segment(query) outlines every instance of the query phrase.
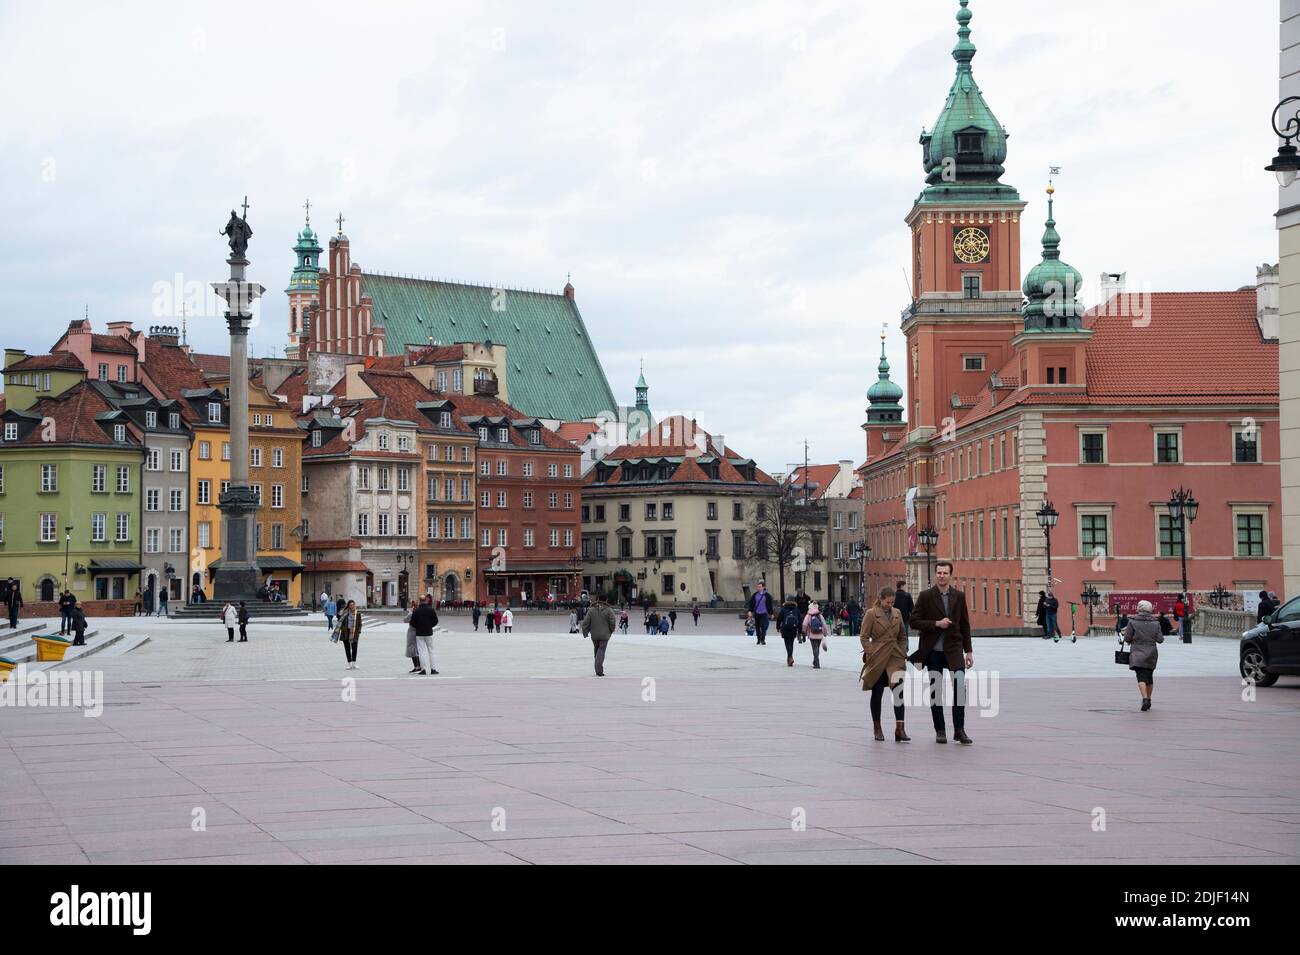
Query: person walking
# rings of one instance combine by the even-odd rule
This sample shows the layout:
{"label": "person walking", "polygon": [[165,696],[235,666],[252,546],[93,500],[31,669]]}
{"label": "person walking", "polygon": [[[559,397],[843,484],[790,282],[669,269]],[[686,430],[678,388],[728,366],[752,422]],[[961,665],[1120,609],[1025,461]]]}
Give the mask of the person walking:
{"label": "person walking", "polygon": [[1044,638],[1050,638],[1055,642],[1059,642],[1061,633],[1058,621],[1059,601],[1050,588],[1046,593],[1044,604],[1045,624],[1045,633]]}
{"label": "person walking", "polygon": [[501,622],[506,633],[512,633],[513,615],[513,611],[508,608],[501,613]]}
{"label": "person walking", "polygon": [[439,621],[431,596],[426,594],[418,605],[408,614],[407,619],[414,630],[417,649],[420,675],[438,675],[434,660],[432,638]]}
{"label": "person walking", "polygon": [[581,624],[581,632],[584,638],[590,637],[593,642],[595,676],[604,677],[604,662],[608,643],[616,626],[615,615],[602,595],[598,595],[588,613],[584,615]]}
{"label": "person walking", "polygon": [[322,602],[322,608],[327,621],[327,629],[332,632],[334,628],[334,620],[338,611],[337,602],[327,594],[323,594],[325,599]]}
{"label": "person walking", "polygon": [[630,620],[628,609],[624,607],[620,612],[618,622],[618,629],[621,634],[626,635],[628,632]]}
{"label": "person walking", "polygon": [[347,669],[357,670],[357,656],[359,637],[362,630],[362,614],[355,601],[350,599],[340,613],[337,627],[340,639],[344,646],[347,663]]}
{"label": "person walking", "polygon": [[406,646],[405,653],[412,663],[410,674],[418,673],[421,667],[416,640],[416,631],[411,619],[416,606],[412,605],[407,611],[404,620],[408,625],[406,631]]}
{"label": "person walking", "polygon": [[694,625],[698,627],[701,611],[698,602],[693,602],[691,609]]}
{"label": "person walking", "polygon": [[141,590],[137,589],[134,595],[134,599],[133,616],[138,616],[145,612],[143,602]]}
{"label": "person walking", "polygon": [[777,620],[777,626],[785,645],[787,652],[787,667],[794,667],[793,653],[795,640],[801,639],[801,629],[802,619],[799,614],[797,604],[792,596],[787,596],[784,601]]}
{"label": "person walking", "polygon": [[485,611],[484,618],[486,632],[491,633],[493,632],[494,616],[493,612],[489,610],[490,611]]}
{"label": "person walking", "polygon": [[1117,616],[1115,627],[1115,630],[1118,636],[1122,636],[1123,633],[1130,619],[1126,612],[1120,611]]}
{"label": "person walking", "polygon": [[569,614],[569,627],[568,632],[571,634],[578,632],[578,620],[576,610],[571,610]]}
{"label": "person walking", "polygon": [[1257,611],[1257,623],[1263,622],[1265,618],[1271,614],[1277,609],[1277,605],[1272,599],[1267,589],[1259,591],[1259,603]]}
{"label": "person walking", "polygon": [[228,632],[228,642],[234,642],[234,632],[235,628],[238,624],[238,614],[235,608],[228,600],[223,606],[221,613],[221,619]]}
{"label": "person walking", "polygon": [[757,585],[757,590],[750,598],[748,608],[754,615],[755,629],[757,640],[756,645],[765,645],[765,639],[770,620],[774,616],[776,609],[772,596],[766,589],[765,582],[760,580]]}
{"label": "person walking", "polygon": [[669,613],[670,629],[675,631],[675,626],[677,618],[677,613],[675,609],[671,609]]}
{"label": "person walking", "polygon": [[327,590],[323,589],[320,595],[319,599],[321,608],[323,609],[329,600],[330,596]]}
{"label": "person walking", "polygon": [[504,616],[502,609],[496,608],[493,613],[494,619],[494,628],[499,635],[502,631]]}
{"label": "person walking", "polygon": [[1043,631],[1043,638],[1047,639],[1051,636],[1047,631],[1046,604],[1046,591],[1040,589],[1036,609],[1036,623]]}
{"label": "person walking", "polygon": [[863,667],[860,674],[863,690],[871,693],[870,702],[874,739],[881,742],[885,739],[881,722],[883,693],[887,687],[894,698],[895,742],[911,742],[905,731],[902,686],[906,674],[907,640],[901,613],[895,606],[896,592],[886,587],[881,590],[877,600],[865,616],[860,632],[860,642],[863,649]]}
{"label": "person walking", "polygon": [[70,632],[74,634],[73,646],[85,646],[85,632],[87,628],[87,620],[85,616],[83,607],[69,594],[71,601],[69,608],[69,624]]}
{"label": "person walking", "polygon": [[471,615],[472,619],[473,628],[476,632],[479,627],[480,620],[482,613],[481,609],[477,602],[473,606]]}
{"label": "person walking", "polygon": [[863,613],[861,605],[856,597],[849,599],[846,607],[849,618],[849,626],[850,632],[860,633],[863,616]]}
{"label": "person walking", "polygon": [[59,603],[61,621],[60,628],[60,635],[64,635],[72,629],[71,622],[71,614],[72,608],[75,603],[75,599],[70,591],[65,591],[60,594]]}
{"label": "person walking", "polygon": [[814,668],[820,668],[820,653],[822,649],[828,649],[828,626],[825,618],[822,614],[819,605],[815,602],[809,602],[807,613],[802,622],[802,631],[810,643],[812,648]]}
{"label": "person walking", "polygon": [[168,598],[167,591],[163,589],[158,592],[158,605],[157,616],[168,616]]}
{"label": "person walking", "polygon": [[903,620],[905,636],[909,635],[911,627],[910,620],[915,605],[913,597],[905,588],[906,580],[900,580],[896,581],[894,608],[898,610]]}
{"label": "person walking", "polygon": [[670,617],[666,615],[660,618],[658,628],[660,635],[665,636],[669,633],[671,626]]}
{"label": "person walking", "polygon": [[238,622],[240,637],[239,642],[248,642],[247,635],[247,627],[249,620],[249,615],[245,602],[240,600],[236,617]]}
{"label": "person walking", "polygon": [[909,661],[929,671],[931,711],[937,743],[947,743],[940,686],[946,686],[943,670],[951,671],[954,694],[952,712],[954,739],[963,744],[973,743],[964,730],[965,688],[965,670],[974,666],[969,617],[965,595],[950,584],[954,568],[951,561],[941,560],[935,566],[935,586],[923,591],[917,600],[911,618],[920,638],[917,651],[908,657]]}
{"label": "person walking", "polygon": [[1130,618],[1122,638],[1124,643],[1131,645],[1129,668],[1135,672],[1142,702],[1140,709],[1144,712],[1151,709],[1154,671],[1158,657],[1158,644],[1163,643],[1165,634],[1159,622],[1152,614],[1153,606],[1149,601],[1143,600],[1137,604],[1137,612]]}
{"label": "person walking", "polygon": [[13,582],[9,595],[8,602],[8,614],[10,627],[16,629],[18,625],[20,610],[24,604],[20,588],[17,582]]}

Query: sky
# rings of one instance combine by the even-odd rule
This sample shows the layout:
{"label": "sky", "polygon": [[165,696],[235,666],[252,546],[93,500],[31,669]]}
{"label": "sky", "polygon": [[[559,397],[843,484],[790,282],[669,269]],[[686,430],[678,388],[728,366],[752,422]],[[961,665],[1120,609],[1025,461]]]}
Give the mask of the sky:
{"label": "sky", "polygon": [[[918,134],[938,116],[953,76],[957,0],[595,3],[31,3],[0,0],[0,203],[0,279],[6,291],[3,344],[44,353],[72,319],[177,324],[181,300],[225,275],[225,219],[248,195],[250,277],[268,288],[251,338],[254,355],[284,354],[291,247],[310,198],[313,227],[327,236],[338,212],[363,269],[557,291],[571,272],[577,301],[617,399],[630,404],[642,359],[655,415],[686,414],[771,472],[797,461],[863,460],[866,390],[876,379],[883,322],[895,380],[904,378],[899,316],[909,299],[909,235],[903,220],[924,183]],[[971,0],[975,79],[1010,138],[1005,177],[1026,201],[1022,269],[1037,261],[1048,165],[1060,165],[1055,206],[1063,258],[1085,275],[1084,302],[1095,303],[1100,272],[1127,272],[1130,290],[1219,290],[1253,284],[1257,265],[1277,258],[1270,113],[1277,100],[1278,4],[1269,0],[1062,4],[1045,0]],[[200,351],[228,351],[224,322],[212,306],[189,318],[189,341]]]}

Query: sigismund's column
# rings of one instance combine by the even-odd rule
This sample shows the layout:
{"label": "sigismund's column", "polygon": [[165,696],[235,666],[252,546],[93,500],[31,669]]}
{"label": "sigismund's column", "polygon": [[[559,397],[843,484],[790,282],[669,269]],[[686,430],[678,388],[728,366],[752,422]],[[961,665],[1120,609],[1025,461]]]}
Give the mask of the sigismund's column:
{"label": "sigismund's column", "polygon": [[233,211],[222,235],[228,235],[230,276],[229,281],[211,284],[214,290],[227,304],[225,315],[230,336],[229,421],[231,464],[229,489],[220,496],[218,507],[222,511],[221,566],[215,575],[214,594],[216,598],[253,597],[259,585],[261,576],[256,563],[255,518],[259,503],[248,480],[248,333],[252,318],[252,304],[265,290],[262,285],[246,281],[245,270],[250,263],[245,254],[252,231],[246,220],[247,202],[245,197],[243,218]]}

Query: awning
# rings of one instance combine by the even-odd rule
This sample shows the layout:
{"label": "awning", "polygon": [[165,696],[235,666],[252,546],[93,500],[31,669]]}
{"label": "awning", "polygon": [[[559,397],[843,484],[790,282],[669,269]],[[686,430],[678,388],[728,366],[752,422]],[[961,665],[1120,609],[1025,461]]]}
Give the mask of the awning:
{"label": "awning", "polygon": [[[257,565],[259,570],[266,571],[286,570],[294,572],[302,572],[305,566],[286,557],[269,555],[257,557]],[[207,565],[209,570],[219,570],[223,560],[219,558]]]}
{"label": "awning", "polygon": [[129,559],[110,559],[96,560],[92,559],[89,565],[90,574],[119,572],[138,573],[144,568],[139,562]]}

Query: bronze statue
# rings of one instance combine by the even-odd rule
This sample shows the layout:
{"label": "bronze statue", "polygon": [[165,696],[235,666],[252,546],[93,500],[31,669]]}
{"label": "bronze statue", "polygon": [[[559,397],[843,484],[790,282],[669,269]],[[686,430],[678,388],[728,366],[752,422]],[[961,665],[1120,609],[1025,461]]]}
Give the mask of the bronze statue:
{"label": "bronze statue", "polygon": [[228,242],[233,258],[238,259],[244,259],[249,239],[252,235],[252,231],[245,218],[240,218],[232,208],[230,218],[225,228],[219,234],[228,236]]}

